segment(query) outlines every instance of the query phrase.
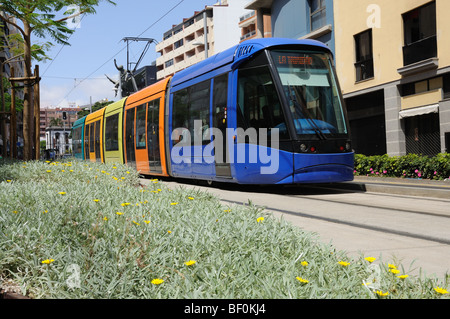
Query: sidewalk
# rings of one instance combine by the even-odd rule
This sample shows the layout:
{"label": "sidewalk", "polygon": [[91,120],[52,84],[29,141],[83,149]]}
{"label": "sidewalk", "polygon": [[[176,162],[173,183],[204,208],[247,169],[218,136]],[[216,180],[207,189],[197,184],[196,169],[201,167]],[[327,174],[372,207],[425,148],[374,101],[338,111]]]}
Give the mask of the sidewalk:
{"label": "sidewalk", "polygon": [[450,180],[440,181],[416,179],[410,179],[382,177],[377,177],[355,176],[354,181],[340,184],[336,184],[336,187],[340,188],[370,192],[381,193],[386,193],[398,195],[402,195],[426,197],[445,199],[450,200]]}

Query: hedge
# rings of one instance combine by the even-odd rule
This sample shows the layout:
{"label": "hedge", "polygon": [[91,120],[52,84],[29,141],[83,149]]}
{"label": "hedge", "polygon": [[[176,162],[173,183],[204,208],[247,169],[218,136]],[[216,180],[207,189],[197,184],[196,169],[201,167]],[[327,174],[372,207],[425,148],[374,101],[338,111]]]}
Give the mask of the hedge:
{"label": "hedge", "polygon": [[410,154],[403,156],[391,157],[387,155],[377,156],[367,156],[359,154],[355,155],[355,170],[354,172],[356,176],[378,176],[404,178],[413,178],[435,180],[441,180],[450,179],[450,154],[445,153],[432,157],[424,156],[422,155]]}

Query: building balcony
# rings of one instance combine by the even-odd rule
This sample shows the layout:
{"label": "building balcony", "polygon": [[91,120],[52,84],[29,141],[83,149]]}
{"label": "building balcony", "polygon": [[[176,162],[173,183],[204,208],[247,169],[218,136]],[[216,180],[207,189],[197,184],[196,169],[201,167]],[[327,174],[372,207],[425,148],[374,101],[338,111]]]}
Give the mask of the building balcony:
{"label": "building balcony", "polygon": [[253,11],[249,13],[240,17],[239,27],[241,28],[248,27],[248,26],[256,23],[256,11]]}
{"label": "building balcony", "polygon": [[255,37],[256,35],[256,31],[252,31],[240,37],[241,42],[242,41],[250,39]]}
{"label": "building balcony", "polygon": [[437,57],[437,36],[432,36],[410,44],[403,47],[403,54],[404,66],[407,66],[428,59]]}

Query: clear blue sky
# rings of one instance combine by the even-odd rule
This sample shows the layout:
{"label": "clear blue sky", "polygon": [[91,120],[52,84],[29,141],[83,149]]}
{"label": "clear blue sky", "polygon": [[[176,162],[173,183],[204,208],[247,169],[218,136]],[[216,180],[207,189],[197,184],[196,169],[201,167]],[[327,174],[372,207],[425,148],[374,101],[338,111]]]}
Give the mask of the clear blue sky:
{"label": "clear blue sky", "polygon": [[[102,99],[117,100],[113,88],[113,84],[106,78],[105,74],[117,80],[118,72],[114,65],[114,58],[119,65],[126,65],[127,57],[126,44],[121,40],[125,37],[138,37],[153,38],[160,42],[164,32],[168,30],[175,24],[181,23],[183,18],[191,17],[195,11],[201,11],[205,6],[214,4],[218,0],[113,0],[116,6],[103,2],[97,8],[97,14],[83,16],[80,26],[70,38],[70,46],[55,45],[48,54],[53,60],[45,62],[39,62],[41,80],[41,108],[54,107],[67,107],[69,102],[81,105],[89,105],[91,97],[93,103]],[[133,42],[130,45],[130,60],[137,62],[145,43]],[[159,56],[155,51],[155,44],[152,44],[140,66],[149,65]],[[38,43],[43,40],[34,38]]]}

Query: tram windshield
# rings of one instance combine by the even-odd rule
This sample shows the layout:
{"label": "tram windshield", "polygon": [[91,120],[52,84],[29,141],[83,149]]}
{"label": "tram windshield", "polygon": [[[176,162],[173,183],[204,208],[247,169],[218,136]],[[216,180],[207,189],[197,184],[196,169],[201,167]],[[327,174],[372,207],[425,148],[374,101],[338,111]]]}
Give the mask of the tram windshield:
{"label": "tram windshield", "polygon": [[306,135],[316,135],[321,139],[325,139],[330,136],[347,134],[347,129],[341,99],[329,55],[319,52],[315,52],[295,50],[271,51],[273,60],[283,86],[283,90],[289,102],[289,108],[292,114],[294,121],[295,129],[298,135],[302,137]]}

